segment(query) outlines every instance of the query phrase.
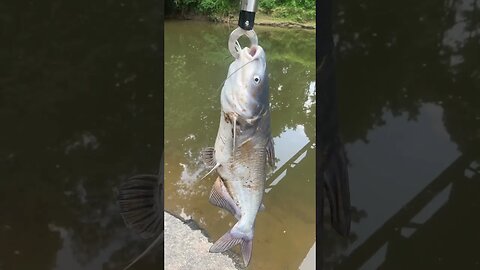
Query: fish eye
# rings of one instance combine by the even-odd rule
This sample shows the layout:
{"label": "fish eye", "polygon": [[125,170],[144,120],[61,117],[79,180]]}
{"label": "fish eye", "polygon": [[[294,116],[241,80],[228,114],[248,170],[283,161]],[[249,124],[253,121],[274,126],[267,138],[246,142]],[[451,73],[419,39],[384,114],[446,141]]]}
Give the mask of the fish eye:
{"label": "fish eye", "polygon": [[261,80],[259,76],[257,75],[255,75],[254,78],[254,82],[257,84],[259,84]]}

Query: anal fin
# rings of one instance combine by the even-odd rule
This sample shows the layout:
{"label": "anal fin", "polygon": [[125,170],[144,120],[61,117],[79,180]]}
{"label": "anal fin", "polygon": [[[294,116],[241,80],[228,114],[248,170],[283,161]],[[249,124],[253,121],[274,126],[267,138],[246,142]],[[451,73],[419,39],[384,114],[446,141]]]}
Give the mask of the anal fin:
{"label": "anal fin", "polygon": [[233,199],[228,192],[220,177],[217,177],[217,178],[212,188],[209,199],[210,203],[214,205],[224,209],[228,211],[237,218],[237,220],[241,218],[241,213],[239,208],[235,203]]}

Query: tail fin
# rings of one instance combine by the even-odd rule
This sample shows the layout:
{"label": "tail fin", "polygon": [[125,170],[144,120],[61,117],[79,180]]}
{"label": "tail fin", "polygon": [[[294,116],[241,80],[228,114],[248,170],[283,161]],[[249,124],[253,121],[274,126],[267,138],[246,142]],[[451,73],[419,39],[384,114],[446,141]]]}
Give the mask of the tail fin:
{"label": "tail fin", "polygon": [[237,223],[230,231],[225,234],[213,244],[209,251],[209,252],[214,253],[224,252],[239,244],[241,245],[241,250],[244,263],[245,267],[247,267],[250,261],[252,252],[253,244],[253,232],[249,235],[245,233],[240,232],[236,229]]}

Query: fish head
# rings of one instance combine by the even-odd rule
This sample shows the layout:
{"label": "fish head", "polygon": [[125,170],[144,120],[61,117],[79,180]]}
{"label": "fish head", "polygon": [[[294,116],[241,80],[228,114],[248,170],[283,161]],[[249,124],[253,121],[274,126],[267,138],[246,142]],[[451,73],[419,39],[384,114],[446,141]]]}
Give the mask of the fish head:
{"label": "fish head", "polygon": [[260,46],[254,44],[253,46],[240,49],[239,56],[230,66],[227,79],[224,86],[221,99],[224,110],[236,113],[240,119],[248,120],[253,119],[259,116],[269,108],[268,76],[266,66],[266,57],[264,49]]}

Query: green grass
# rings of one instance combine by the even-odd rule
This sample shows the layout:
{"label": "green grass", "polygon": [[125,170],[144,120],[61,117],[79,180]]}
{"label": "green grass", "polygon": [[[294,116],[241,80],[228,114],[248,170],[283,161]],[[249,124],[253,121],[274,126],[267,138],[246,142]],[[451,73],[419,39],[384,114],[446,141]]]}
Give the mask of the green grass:
{"label": "green grass", "polygon": [[289,0],[285,1],[279,0],[261,0],[259,3],[260,11],[275,18],[283,18],[294,21],[299,22],[304,22],[308,21],[315,20],[315,1],[309,0]]}
{"label": "green grass", "polygon": [[[228,15],[238,16],[239,8],[239,1],[235,0],[166,0],[166,13],[169,14],[182,13],[180,14],[191,13],[198,15],[205,15],[211,18],[216,18],[230,16]],[[267,15],[272,18],[284,19],[295,22],[307,22],[315,20],[315,0],[259,0],[259,13]]]}

